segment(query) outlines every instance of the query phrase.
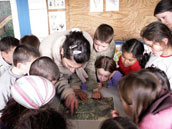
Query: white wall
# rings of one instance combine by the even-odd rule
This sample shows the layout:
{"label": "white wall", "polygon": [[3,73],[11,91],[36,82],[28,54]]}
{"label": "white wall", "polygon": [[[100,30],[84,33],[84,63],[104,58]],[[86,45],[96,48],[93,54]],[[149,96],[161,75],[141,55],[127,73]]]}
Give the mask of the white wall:
{"label": "white wall", "polygon": [[41,40],[48,35],[48,20],[47,11],[46,0],[28,0],[29,10],[30,19],[31,29],[32,34],[36,35],[40,40]]}
{"label": "white wall", "polygon": [[10,0],[11,8],[12,18],[13,24],[14,34],[16,38],[20,39],[20,31],[19,27],[18,14],[17,9],[16,0]]}
{"label": "white wall", "polygon": [[[48,20],[47,11],[46,0],[28,0],[29,9],[30,23],[32,35],[33,34],[35,35],[41,40],[48,35]],[[16,0],[10,0],[12,13],[13,24],[15,37],[19,39],[21,38],[20,35],[20,31],[18,18],[18,14],[17,9]]]}

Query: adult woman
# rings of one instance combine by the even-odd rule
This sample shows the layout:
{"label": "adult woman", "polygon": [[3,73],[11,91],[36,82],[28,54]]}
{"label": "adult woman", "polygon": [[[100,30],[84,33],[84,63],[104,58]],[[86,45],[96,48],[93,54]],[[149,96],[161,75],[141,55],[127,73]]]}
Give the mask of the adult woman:
{"label": "adult woman", "polygon": [[[60,95],[62,100],[65,100],[65,103],[66,107],[70,108],[72,115],[75,107],[76,110],[77,109],[78,103],[77,99],[75,97],[74,92],[77,96],[78,96],[82,99],[87,99],[88,95],[80,89],[81,82],[85,82],[86,80],[87,75],[84,69],[88,60],[89,60],[90,56],[90,46],[92,46],[93,41],[89,34],[83,31],[84,32],[78,31],[65,31],[63,32],[58,32],[51,35],[46,38],[42,42],[39,49],[41,53],[42,56],[47,56],[51,58],[52,58],[59,68],[59,69],[62,74],[59,81],[54,85],[57,87],[57,91]],[[75,90],[73,91],[71,87]]]}

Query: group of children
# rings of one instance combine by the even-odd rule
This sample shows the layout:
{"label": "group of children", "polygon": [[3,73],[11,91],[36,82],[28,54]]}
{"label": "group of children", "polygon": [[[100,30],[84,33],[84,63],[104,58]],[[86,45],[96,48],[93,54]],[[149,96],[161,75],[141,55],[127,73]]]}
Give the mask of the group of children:
{"label": "group of children", "polygon": [[[105,86],[109,87],[113,86],[118,90],[125,112],[131,119],[120,117],[118,111],[115,110],[111,112],[113,118],[107,120],[101,125],[101,129],[106,129],[121,128],[127,124],[126,128],[156,129],[160,127],[164,129],[171,129],[172,119],[172,110],[172,97],[171,95],[172,77],[171,71],[172,67],[171,63],[172,57],[172,36],[170,28],[162,22],[152,22],[143,28],[141,33],[144,43],[142,42],[135,38],[125,41],[121,48],[122,53],[117,63],[113,59],[116,47],[114,40],[113,42],[114,30],[110,25],[102,24],[96,29],[93,39],[87,32],[79,30],[70,30],[51,34],[40,43],[39,39],[33,35],[26,35],[19,40],[13,37],[6,37],[0,40],[0,80],[1,84],[0,89],[0,106],[1,120],[0,122],[1,128],[15,129],[46,128],[54,128],[67,129],[67,121],[53,106],[55,96],[69,109],[72,116],[78,107],[78,99],[84,100],[88,99],[88,95],[86,91],[92,91],[92,98],[97,99],[102,99],[101,88]],[[155,16],[162,21],[164,20],[161,16],[162,11],[159,8],[165,5],[160,1],[155,10]],[[150,47],[151,53],[145,53],[144,44]],[[166,122],[160,120],[163,118]],[[165,0],[163,1],[170,2]]]}

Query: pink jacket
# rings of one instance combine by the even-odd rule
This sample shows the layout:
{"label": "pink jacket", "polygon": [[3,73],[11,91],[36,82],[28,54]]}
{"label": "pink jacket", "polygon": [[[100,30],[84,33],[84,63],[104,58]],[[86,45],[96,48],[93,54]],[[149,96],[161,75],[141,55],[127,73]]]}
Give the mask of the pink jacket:
{"label": "pink jacket", "polygon": [[146,114],[145,115],[139,124],[139,129],[172,129],[172,94],[168,93],[166,93],[162,96],[152,104],[151,103],[151,107],[149,109],[148,113]]}
{"label": "pink jacket", "polygon": [[172,107],[169,108],[165,110],[161,111],[158,113],[154,115],[153,114],[149,114],[145,117],[143,119],[139,124],[139,129],[172,129]]}

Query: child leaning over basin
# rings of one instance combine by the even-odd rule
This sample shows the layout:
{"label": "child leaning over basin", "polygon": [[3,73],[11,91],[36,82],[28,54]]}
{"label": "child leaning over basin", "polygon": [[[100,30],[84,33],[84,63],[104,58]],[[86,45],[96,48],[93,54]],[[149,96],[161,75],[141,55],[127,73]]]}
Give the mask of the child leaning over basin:
{"label": "child leaning over basin", "polygon": [[93,42],[93,49],[92,49],[90,58],[86,67],[86,71],[88,75],[87,82],[86,80],[86,85],[87,89],[92,91],[94,89],[98,87],[95,85],[97,82],[97,80],[95,68],[95,63],[98,57],[99,58],[101,56],[107,56],[113,58],[115,51],[116,47],[115,43],[113,39],[114,35],[114,31],[112,27],[110,25],[104,24],[102,24],[98,26],[94,35]]}
{"label": "child leaning over basin", "polygon": [[142,29],[141,33],[141,37],[142,37],[146,45],[150,48],[152,52],[150,56],[150,58],[145,67],[156,67],[164,71],[166,74],[169,80],[171,86],[172,88],[172,63],[171,65],[172,59],[172,35],[170,30],[166,25],[159,22],[152,22]]}
{"label": "child leaning over basin", "polygon": [[119,70],[125,75],[129,74],[130,73],[135,72],[145,67],[145,65],[149,58],[149,55],[146,53],[144,53],[144,47],[143,43],[138,40],[134,38],[133,39],[127,40],[122,46],[122,54],[119,58],[118,64],[119,66]]}
{"label": "child leaning over basin", "polygon": [[[169,91],[164,88],[163,84],[159,78],[154,74],[148,70],[143,69],[137,72],[131,73],[123,77],[119,82],[119,92],[120,96],[124,109],[126,113],[133,121],[135,123],[139,126],[139,129],[171,129],[172,121],[172,110],[172,95]],[[113,117],[118,116],[117,112],[115,110],[111,112],[111,113]]]}
{"label": "child leaning over basin", "polygon": [[[108,86],[115,86],[113,87],[118,88],[118,81],[121,79],[122,75],[118,70],[117,70],[115,61],[111,58],[107,56],[102,56],[98,58],[95,63],[95,68],[97,80],[97,84],[96,84],[98,88],[94,89],[92,95],[93,98],[98,99],[102,98],[103,97],[99,90],[104,86],[106,87],[106,86],[110,87]],[[83,83],[81,87],[85,87],[85,83],[84,85]]]}

